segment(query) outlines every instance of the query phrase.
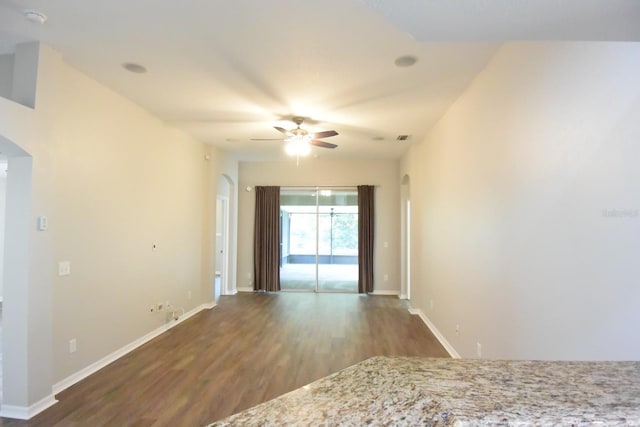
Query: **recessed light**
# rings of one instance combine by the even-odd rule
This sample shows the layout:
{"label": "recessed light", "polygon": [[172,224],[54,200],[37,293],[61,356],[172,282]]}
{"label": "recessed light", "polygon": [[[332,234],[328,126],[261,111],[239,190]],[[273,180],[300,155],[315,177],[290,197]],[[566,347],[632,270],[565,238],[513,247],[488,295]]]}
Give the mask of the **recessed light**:
{"label": "recessed light", "polygon": [[41,24],[45,23],[47,19],[46,15],[40,12],[33,10],[27,9],[23,11],[23,13],[24,17],[29,21],[33,23]]}
{"label": "recessed light", "polygon": [[121,64],[124,69],[133,73],[141,74],[147,72],[147,69],[143,66],[139,64],[130,62],[128,62]]}
{"label": "recessed light", "polygon": [[402,55],[404,56],[399,56],[394,62],[394,64],[398,67],[404,68],[413,66],[418,60],[419,59],[415,56],[411,55]]}

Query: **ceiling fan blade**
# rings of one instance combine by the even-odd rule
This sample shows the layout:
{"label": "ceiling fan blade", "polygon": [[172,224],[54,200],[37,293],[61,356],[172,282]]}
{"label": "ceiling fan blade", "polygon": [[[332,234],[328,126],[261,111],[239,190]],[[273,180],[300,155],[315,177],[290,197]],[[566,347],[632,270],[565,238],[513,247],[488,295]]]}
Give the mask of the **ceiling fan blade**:
{"label": "ceiling fan blade", "polygon": [[275,126],[274,128],[280,132],[286,135],[290,134],[289,133],[289,131],[281,127],[279,127]]}
{"label": "ceiling fan blade", "polygon": [[334,149],[338,146],[336,144],[328,143],[323,141],[317,140],[312,140],[311,139],[310,144],[318,147]]}
{"label": "ceiling fan blade", "polygon": [[338,135],[338,134],[339,133],[334,130],[328,130],[330,131],[325,131],[316,133],[311,135],[313,137],[311,138],[317,139],[330,137]]}

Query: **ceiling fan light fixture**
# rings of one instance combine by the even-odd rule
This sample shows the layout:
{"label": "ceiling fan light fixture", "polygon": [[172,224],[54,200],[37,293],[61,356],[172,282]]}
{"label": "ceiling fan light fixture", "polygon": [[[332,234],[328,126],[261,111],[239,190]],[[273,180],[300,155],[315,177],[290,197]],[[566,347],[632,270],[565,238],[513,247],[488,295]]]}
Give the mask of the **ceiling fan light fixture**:
{"label": "ceiling fan light fixture", "polygon": [[306,135],[304,136],[298,136],[290,138],[286,140],[285,151],[288,154],[294,156],[305,156],[311,153],[310,138]]}

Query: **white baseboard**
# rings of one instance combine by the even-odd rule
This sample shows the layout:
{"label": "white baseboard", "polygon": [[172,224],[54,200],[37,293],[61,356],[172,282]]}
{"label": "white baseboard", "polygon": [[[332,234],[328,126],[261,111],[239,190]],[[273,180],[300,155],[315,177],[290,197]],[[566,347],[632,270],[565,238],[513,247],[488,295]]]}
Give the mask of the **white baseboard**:
{"label": "white baseboard", "polygon": [[32,405],[28,407],[9,405],[2,404],[0,410],[0,416],[3,417],[24,420],[28,420],[46,409],[59,402],[55,398],[54,394],[51,394]]}
{"label": "white baseboard", "polygon": [[449,354],[453,358],[460,359],[461,357],[450,343],[446,339],[424,313],[421,309],[409,308],[408,312],[414,315],[418,315],[420,318],[431,331],[438,340]]}
{"label": "white baseboard", "polygon": [[398,298],[403,300],[407,300],[408,298],[409,297],[405,294],[399,294]]}
{"label": "white baseboard", "polygon": [[396,296],[400,293],[398,291],[392,290],[373,290],[375,291],[368,293],[371,295],[387,295]]}
{"label": "white baseboard", "polygon": [[211,309],[216,306],[215,302],[202,304],[186,313],[177,320],[169,322],[163,325],[143,336],[119,349],[75,373],[53,385],[53,395],[57,394],[76,383],[80,381],[118,359],[179,324],[203,310],[207,309]]}
{"label": "white baseboard", "polygon": [[254,292],[254,291],[253,287],[237,287],[237,292]]}

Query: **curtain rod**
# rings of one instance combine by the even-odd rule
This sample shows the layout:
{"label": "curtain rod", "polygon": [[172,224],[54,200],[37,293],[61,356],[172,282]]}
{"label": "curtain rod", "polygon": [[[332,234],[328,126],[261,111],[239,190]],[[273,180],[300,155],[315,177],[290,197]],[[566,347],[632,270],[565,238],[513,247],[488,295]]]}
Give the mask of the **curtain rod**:
{"label": "curtain rod", "polygon": [[[280,186],[281,189],[313,189],[334,188],[356,188],[360,185],[364,185],[362,184],[357,184],[359,185],[352,185],[348,186],[344,185],[331,185],[309,186]],[[379,185],[372,185],[375,187],[379,187]]]}

